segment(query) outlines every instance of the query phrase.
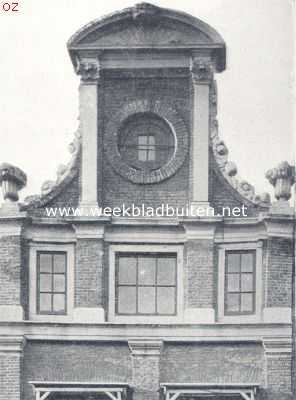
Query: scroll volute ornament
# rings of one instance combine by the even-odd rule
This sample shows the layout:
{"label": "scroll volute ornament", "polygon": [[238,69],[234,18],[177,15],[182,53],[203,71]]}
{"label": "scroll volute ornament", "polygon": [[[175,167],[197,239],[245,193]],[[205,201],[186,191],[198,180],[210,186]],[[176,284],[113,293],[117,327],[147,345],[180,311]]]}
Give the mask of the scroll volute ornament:
{"label": "scroll volute ornament", "polygon": [[19,168],[7,163],[0,164],[0,183],[2,187],[3,197],[6,200],[13,202],[17,202],[19,199],[18,191],[25,187],[27,180],[26,174]]}
{"label": "scroll volute ornament", "polygon": [[291,166],[287,161],[284,161],[275,168],[268,170],[266,174],[266,177],[270,183],[274,186],[275,190],[275,198],[279,201],[288,201],[291,196],[291,188],[295,181],[295,167]]}

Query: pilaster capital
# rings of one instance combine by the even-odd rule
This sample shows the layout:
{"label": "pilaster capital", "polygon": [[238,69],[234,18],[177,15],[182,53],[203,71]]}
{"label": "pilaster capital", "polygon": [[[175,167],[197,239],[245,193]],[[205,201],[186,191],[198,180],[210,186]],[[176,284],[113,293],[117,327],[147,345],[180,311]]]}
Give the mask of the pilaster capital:
{"label": "pilaster capital", "polygon": [[99,59],[98,57],[95,57],[91,58],[82,58],[84,59],[77,58],[76,67],[76,73],[81,76],[81,82],[84,84],[96,84],[97,82],[100,78],[100,72],[101,68]]}
{"label": "pilaster capital", "polygon": [[105,229],[104,225],[103,225],[99,223],[74,223],[73,225],[77,239],[99,239],[99,240],[104,238],[104,233]]}
{"label": "pilaster capital", "polygon": [[164,343],[160,340],[156,340],[144,339],[141,340],[136,339],[132,340],[128,340],[128,345],[133,356],[160,356],[161,351],[163,344]]}
{"label": "pilaster capital", "polygon": [[196,56],[193,55],[191,59],[191,64],[190,69],[192,77],[193,83],[197,85],[200,84],[209,84],[211,83],[213,79],[214,69],[213,63],[210,58],[206,57]]}
{"label": "pilaster capital", "polygon": [[291,338],[287,337],[263,337],[263,344],[266,356],[274,356],[285,355],[290,356],[292,351],[292,342]]}
{"label": "pilaster capital", "polygon": [[23,350],[26,343],[26,340],[24,336],[0,336],[0,352],[3,353],[22,353]]}

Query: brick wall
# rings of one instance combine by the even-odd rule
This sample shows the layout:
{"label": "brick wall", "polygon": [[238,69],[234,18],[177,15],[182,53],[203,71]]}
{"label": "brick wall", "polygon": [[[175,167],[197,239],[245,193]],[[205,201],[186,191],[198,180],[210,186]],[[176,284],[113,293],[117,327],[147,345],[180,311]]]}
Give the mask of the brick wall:
{"label": "brick wall", "polygon": [[226,382],[230,383],[247,382],[256,382],[263,383],[264,375],[264,362],[263,349],[260,344],[236,344],[232,343],[218,344],[193,344],[188,343],[184,344],[165,344],[161,359],[161,381],[166,382],[203,383],[221,383]]}
{"label": "brick wall", "polygon": [[[190,114],[188,105],[189,97],[189,82],[188,78],[160,79],[155,78],[151,79],[125,79],[105,79],[104,86],[104,115],[99,123],[100,127],[105,127],[108,122],[119,109],[125,104],[134,100],[146,98],[152,101],[159,101],[175,108],[185,122],[189,133],[190,129]],[[174,206],[182,206],[188,202],[188,186],[189,178],[188,174],[189,170],[188,159],[184,162],[182,167],[170,178],[157,184],[146,184],[144,185],[134,184],[118,175],[113,169],[105,157],[103,164],[103,199],[104,205],[113,207],[123,204],[142,204],[143,202],[153,207],[159,206],[162,203],[168,203]],[[102,136],[104,130],[101,128],[100,133]]]}
{"label": "brick wall", "polygon": [[26,382],[33,381],[52,381],[85,382],[131,382],[132,378],[130,352],[127,344],[112,343],[68,342],[28,342],[25,348],[24,357],[24,398],[21,400],[34,400],[31,386]]}
{"label": "brick wall", "polygon": [[0,305],[22,305],[21,294],[21,255],[22,257],[21,248],[21,240],[20,236],[7,236],[0,238],[0,288],[1,286],[0,295]]}
{"label": "brick wall", "polygon": [[103,274],[103,244],[101,240],[97,239],[78,239],[76,246],[76,259],[75,282],[75,307],[92,307],[103,306],[104,293]]}
{"label": "brick wall", "polygon": [[22,359],[21,354],[12,352],[2,353],[0,351],[0,400],[22,400],[21,391],[21,379]]}
{"label": "brick wall", "polygon": [[276,238],[272,238],[267,241],[267,256],[268,260],[267,271],[267,307],[291,307],[292,285],[292,279],[293,251],[292,242],[286,239]]}
{"label": "brick wall", "polygon": [[207,240],[190,240],[185,243],[184,250],[186,274],[185,285],[185,301],[187,307],[202,308],[210,308],[214,307],[214,250],[213,241]]}
{"label": "brick wall", "polygon": [[290,392],[291,390],[291,357],[286,355],[278,355],[276,356],[267,356],[267,381],[269,390],[273,391]]}

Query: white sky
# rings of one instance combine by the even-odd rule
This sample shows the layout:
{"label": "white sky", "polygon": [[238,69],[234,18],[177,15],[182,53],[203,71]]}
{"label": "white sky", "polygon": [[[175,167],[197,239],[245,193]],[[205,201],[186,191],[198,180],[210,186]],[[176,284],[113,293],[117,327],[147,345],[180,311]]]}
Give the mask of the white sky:
{"label": "white sky", "polygon": [[[78,107],[78,79],[74,73],[66,48],[66,42],[75,31],[88,22],[105,14],[135,4],[130,1],[68,0],[51,1],[41,0],[19,0],[19,12],[11,15],[0,11],[0,162],[10,162],[22,168],[28,174],[28,185],[22,195],[39,193],[43,181],[55,178],[58,165],[69,161],[68,145],[72,140],[77,125]],[[264,176],[266,171],[284,159],[292,162],[294,149],[292,135],[292,82],[293,60],[292,0],[160,0],[153,4],[187,12],[203,20],[218,30],[227,44],[227,70],[217,76],[220,132],[230,151],[230,159],[237,163],[240,175],[256,186],[256,192],[268,191],[274,193]]]}

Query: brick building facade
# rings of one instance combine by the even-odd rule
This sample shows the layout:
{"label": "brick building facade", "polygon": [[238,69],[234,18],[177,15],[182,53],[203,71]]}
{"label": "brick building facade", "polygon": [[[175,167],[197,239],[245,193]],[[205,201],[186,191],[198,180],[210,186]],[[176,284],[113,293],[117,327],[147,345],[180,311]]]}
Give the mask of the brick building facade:
{"label": "brick building facade", "polygon": [[[236,165],[229,159],[227,147],[219,137],[217,115],[217,90],[214,76],[226,68],[226,52],[224,40],[212,27],[189,15],[143,3],[90,23],[77,32],[67,44],[76,73],[81,77],[79,92],[79,127],[70,146],[71,159],[67,165],[59,167],[56,182],[45,181],[41,195],[28,197],[23,204],[18,202],[18,191],[25,185],[26,177],[22,171],[8,164],[1,165],[1,182],[5,199],[0,214],[0,400],[159,399],[275,400],[292,398],[292,285],[294,250],[293,235],[293,211],[288,202],[296,173],[286,162],[268,172],[267,177],[275,189],[276,202],[270,203],[269,194],[256,195],[253,186],[239,178]],[[122,204],[157,208],[164,204],[179,210],[184,207],[199,211],[201,215],[126,216],[117,210],[118,215],[91,215],[96,207],[122,208]],[[80,207],[81,215],[48,215],[48,209],[55,210],[59,207]],[[223,207],[229,207],[234,213],[222,216]],[[243,217],[237,214],[243,205],[247,211]],[[205,215],[210,206],[216,215]]]}

